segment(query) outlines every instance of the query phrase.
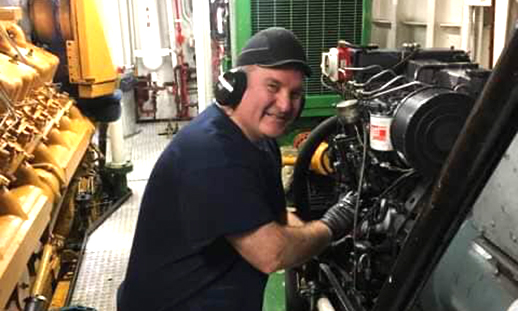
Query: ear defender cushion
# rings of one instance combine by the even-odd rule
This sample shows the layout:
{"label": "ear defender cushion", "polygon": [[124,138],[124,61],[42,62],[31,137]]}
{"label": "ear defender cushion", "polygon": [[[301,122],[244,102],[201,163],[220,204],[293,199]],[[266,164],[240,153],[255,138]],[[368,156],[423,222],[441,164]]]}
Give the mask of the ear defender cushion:
{"label": "ear defender cushion", "polygon": [[233,69],[235,70],[228,71],[218,77],[218,81],[215,85],[214,94],[217,101],[220,105],[228,106],[234,108],[239,104],[242,98],[247,86],[247,80],[246,73],[242,70],[237,70]]}
{"label": "ear defender cushion", "polygon": [[295,117],[295,121],[297,121],[301,116],[305,107],[305,103],[306,99],[304,94],[301,99],[300,111],[299,109],[297,116]]}

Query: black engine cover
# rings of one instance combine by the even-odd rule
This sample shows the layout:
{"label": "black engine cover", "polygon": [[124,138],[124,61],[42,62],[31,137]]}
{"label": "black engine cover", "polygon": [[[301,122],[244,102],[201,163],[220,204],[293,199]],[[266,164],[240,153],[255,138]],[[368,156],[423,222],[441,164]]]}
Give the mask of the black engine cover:
{"label": "black engine cover", "polygon": [[445,88],[430,87],[413,92],[405,98],[395,112],[391,128],[391,139],[394,147],[407,162],[425,176],[433,176],[437,174],[460,132],[471,109],[474,101],[470,96],[452,91]]}

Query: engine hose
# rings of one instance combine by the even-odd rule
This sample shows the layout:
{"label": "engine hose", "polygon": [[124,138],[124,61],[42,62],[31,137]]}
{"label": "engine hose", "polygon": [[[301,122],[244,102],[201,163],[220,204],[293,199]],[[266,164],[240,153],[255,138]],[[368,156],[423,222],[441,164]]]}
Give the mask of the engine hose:
{"label": "engine hose", "polygon": [[294,168],[293,177],[293,184],[294,204],[297,209],[297,214],[304,220],[310,220],[310,212],[306,181],[312,157],[315,152],[322,141],[335,131],[338,124],[338,116],[332,116],[322,122],[313,130],[311,132],[302,146],[297,157]]}

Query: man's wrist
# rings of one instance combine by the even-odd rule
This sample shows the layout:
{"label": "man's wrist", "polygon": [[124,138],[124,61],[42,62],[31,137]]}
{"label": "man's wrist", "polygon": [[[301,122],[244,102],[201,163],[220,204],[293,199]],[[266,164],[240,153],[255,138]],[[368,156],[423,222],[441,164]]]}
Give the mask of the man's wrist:
{"label": "man's wrist", "polygon": [[324,233],[326,238],[330,243],[333,239],[333,233],[331,229],[324,221],[320,220],[315,220],[314,223],[317,224],[323,228],[322,230]]}

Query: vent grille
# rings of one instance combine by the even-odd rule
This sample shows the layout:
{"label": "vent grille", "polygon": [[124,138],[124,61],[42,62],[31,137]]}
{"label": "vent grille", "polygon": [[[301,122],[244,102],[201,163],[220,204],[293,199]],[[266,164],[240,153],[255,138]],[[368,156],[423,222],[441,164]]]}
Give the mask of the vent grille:
{"label": "vent grille", "polygon": [[305,49],[313,75],[306,82],[307,95],[313,95],[334,94],[322,86],[320,80],[320,69],[321,53],[337,46],[337,40],[343,39],[356,44],[360,44],[362,31],[363,0],[250,0],[252,16],[252,34],[266,28],[274,26],[282,27],[292,30],[301,41]]}

